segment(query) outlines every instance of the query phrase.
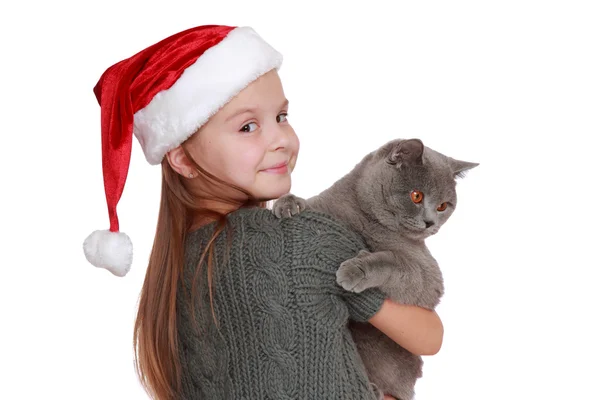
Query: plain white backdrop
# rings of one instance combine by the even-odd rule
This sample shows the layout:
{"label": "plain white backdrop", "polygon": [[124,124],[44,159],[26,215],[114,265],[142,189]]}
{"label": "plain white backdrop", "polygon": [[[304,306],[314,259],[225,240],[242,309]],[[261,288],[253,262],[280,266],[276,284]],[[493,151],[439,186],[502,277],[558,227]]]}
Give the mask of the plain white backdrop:
{"label": "plain white backdrop", "polygon": [[600,201],[597,137],[600,131],[600,6],[595,1],[432,1],[428,2],[240,1],[106,1],[14,3],[0,7],[1,58],[0,90],[3,141],[1,207],[3,231],[0,288],[0,399],[147,399],[134,374],[132,346],[134,315],[155,230],[160,190],[160,168],[147,165],[135,140],[128,180],[118,208],[121,229],[133,239],[134,259],[131,272],[123,279],[87,264],[81,243],[92,230],[109,228],[101,170],[99,107],[91,90],[106,68],[173,33],[201,24],[250,25],[285,56],[280,73],[290,105],[290,120],[301,139],[301,152],[293,180],[293,193],[306,197],[319,193],[352,168],[366,153],[395,138],[420,137],[426,145],[452,157],[481,163],[458,183],[458,207],[453,217],[428,243],[444,273],[447,291],[438,310],[446,328],[443,347],[437,355],[425,358],[424,377],[417,383],[417,400],[442,399],[600,399],[600,359],[598,230]]}

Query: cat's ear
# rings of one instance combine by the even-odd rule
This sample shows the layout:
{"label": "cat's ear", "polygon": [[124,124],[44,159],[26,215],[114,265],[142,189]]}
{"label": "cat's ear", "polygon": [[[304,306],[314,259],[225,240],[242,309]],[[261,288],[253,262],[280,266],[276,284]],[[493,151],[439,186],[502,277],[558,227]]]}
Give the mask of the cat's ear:
{"label": "cat's ear", "polygon": [[392,149],[388,156],[387,161],[389,164],[414,165],[423,165],[423,156],[424,146],[421,140],[417,139],[409,139],[397,143]]}
{"label": "cat's ear", "polygon": [[454,159],[449,157],[451,167],[455,178],[463,178],[466,176],[466,172],[471,169],[479,165],[479,163],[475,163],[464,161]]}

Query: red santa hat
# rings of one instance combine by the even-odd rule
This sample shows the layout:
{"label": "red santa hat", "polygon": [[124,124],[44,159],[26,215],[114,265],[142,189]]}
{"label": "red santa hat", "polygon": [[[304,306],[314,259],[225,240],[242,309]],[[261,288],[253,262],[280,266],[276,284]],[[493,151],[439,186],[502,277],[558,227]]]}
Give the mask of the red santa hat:
{"label": "red santa hat", "polygon": [[153,165],[159,164],[166,153],[182,143],[202,126],[213,115],[243,89],[260,76],[273,69],[279,69],[282,62],[282,55],[269,45],[251,27],[238,27],[209,25],[197,27],[175,34],[108,68],[93,89],[101,108],[101,131],[103,176],[111,229],[94,231],[85,240],[83,246],[86,259],[96,267],[104,268],[117,276],[125,276],[129,270],[132,262],[132,242],[125,233],[120,232],[116,206],[122,194],[128,171],[132,147],[132,135],[136,136],[141,146],[147,162]]}

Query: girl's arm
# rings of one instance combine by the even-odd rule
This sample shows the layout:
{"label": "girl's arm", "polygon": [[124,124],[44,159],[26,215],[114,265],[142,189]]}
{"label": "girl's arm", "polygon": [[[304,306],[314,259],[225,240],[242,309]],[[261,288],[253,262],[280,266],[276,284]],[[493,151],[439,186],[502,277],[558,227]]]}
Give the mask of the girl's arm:
{"label": "girl's arm", "polygon": [[386,298],[380,310],[369,319],[370,323],[401,346],[410,352],[417,355],[435,355],[440,349],[442,344],[443,334],[443,326],[439,317],[436,312],[415,306],[400,304]]}

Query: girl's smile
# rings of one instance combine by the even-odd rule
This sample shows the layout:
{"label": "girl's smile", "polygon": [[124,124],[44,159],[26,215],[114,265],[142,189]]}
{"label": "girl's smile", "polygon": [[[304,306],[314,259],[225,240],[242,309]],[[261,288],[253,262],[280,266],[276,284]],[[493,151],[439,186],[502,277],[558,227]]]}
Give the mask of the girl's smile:
{"label": "girl's smile", "polygon": [[290,172],[288,166],[289,162],[285,161],[274,165],[274,166],[262,170],[259,172],[265,172],[275,174],[286,174]]}

